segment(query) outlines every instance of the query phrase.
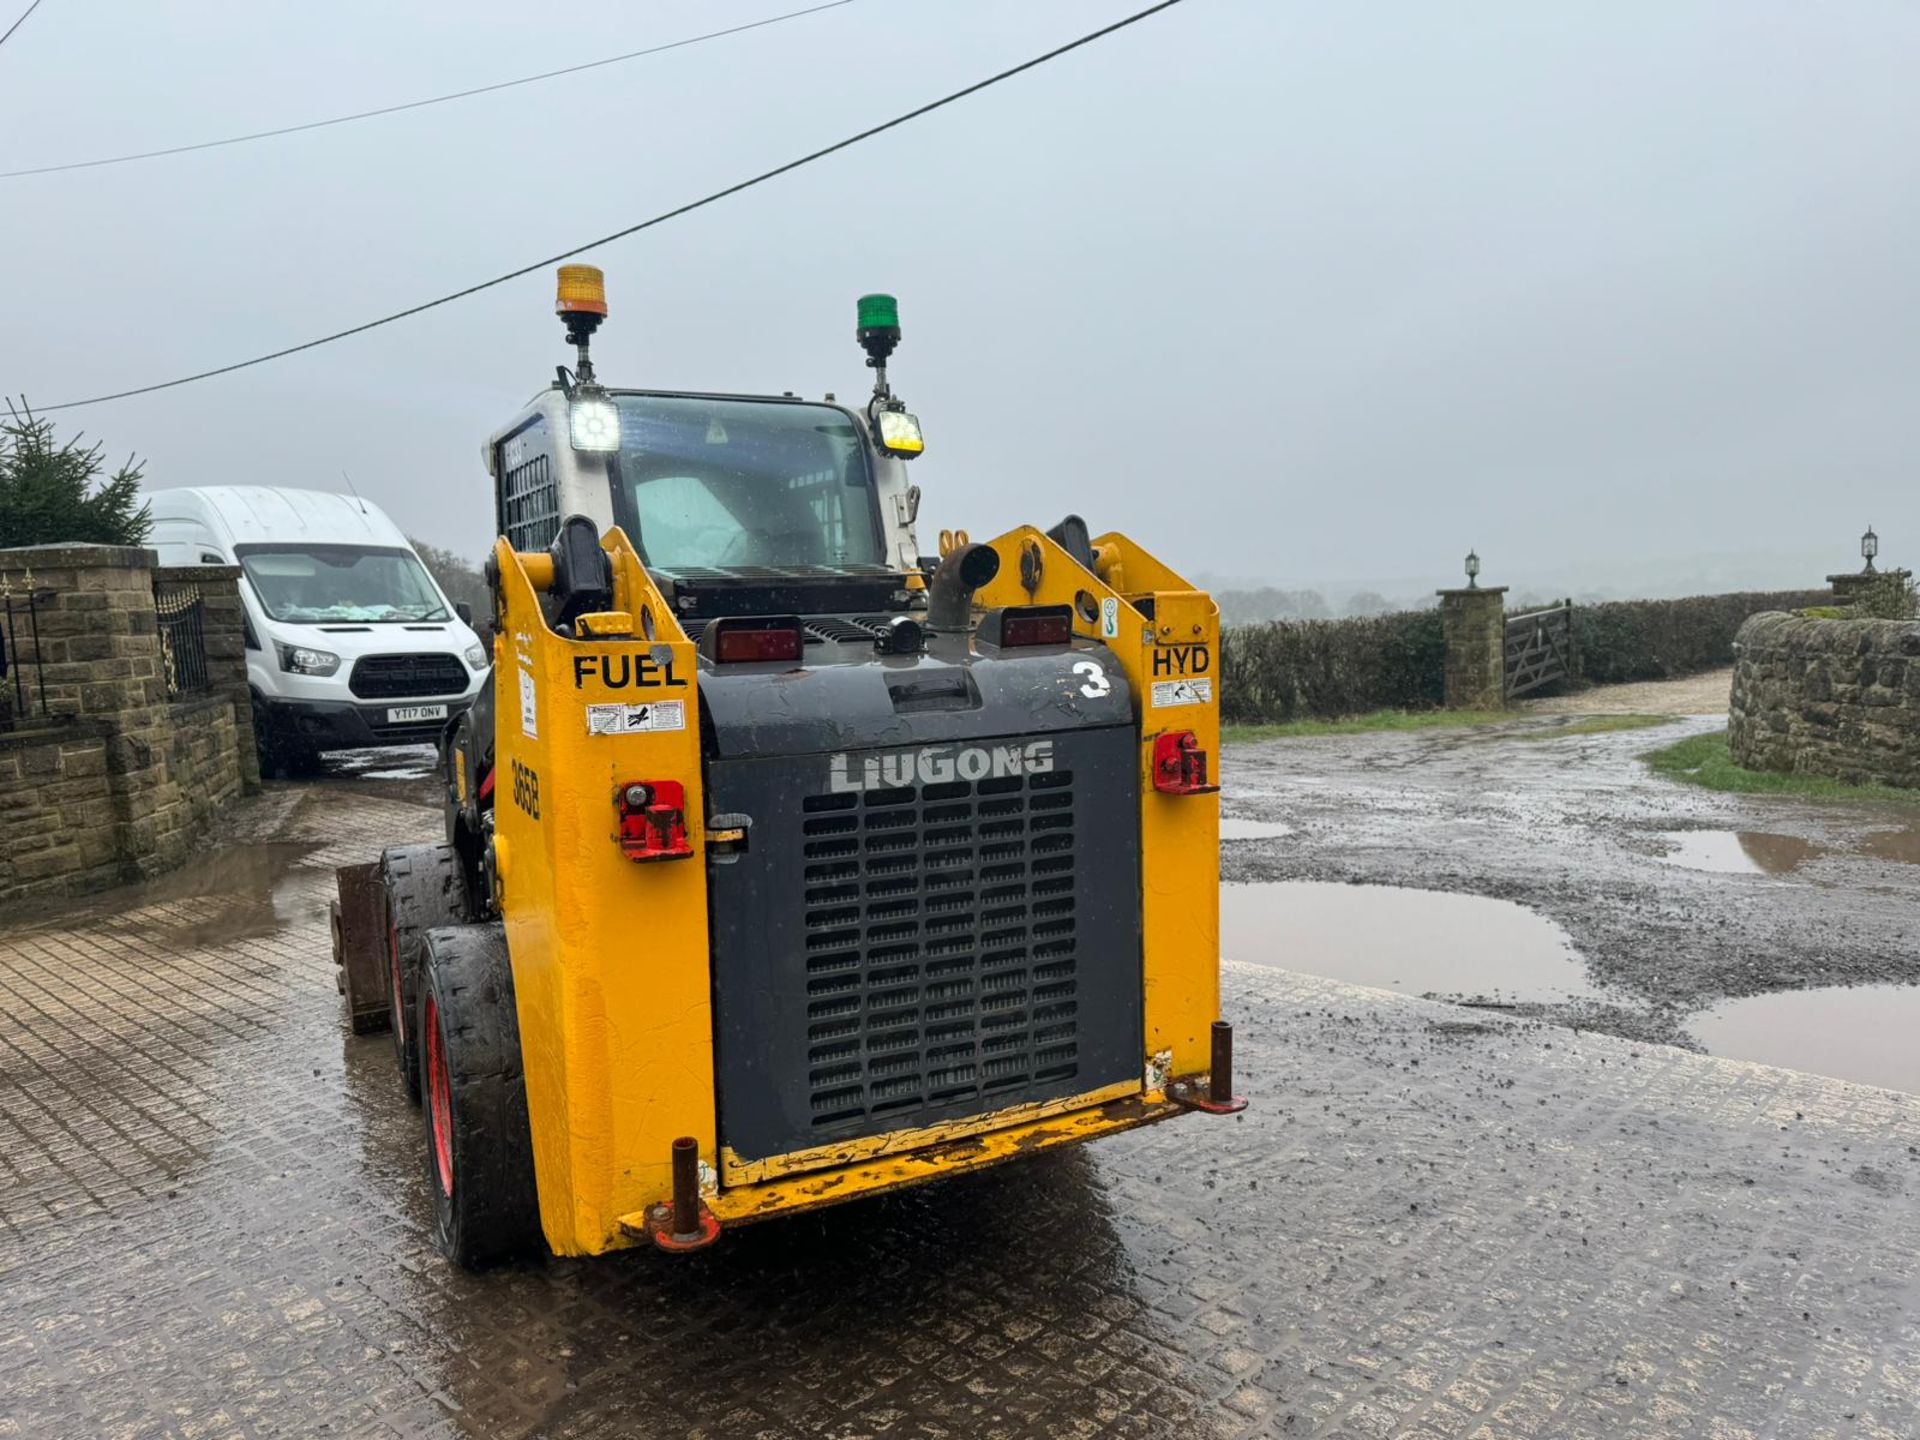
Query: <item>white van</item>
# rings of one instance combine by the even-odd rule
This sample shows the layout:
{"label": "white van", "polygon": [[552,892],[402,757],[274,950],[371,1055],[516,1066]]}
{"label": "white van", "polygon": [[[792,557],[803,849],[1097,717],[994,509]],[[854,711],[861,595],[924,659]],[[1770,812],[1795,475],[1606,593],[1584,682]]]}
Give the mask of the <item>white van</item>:
{"label": "white van", "polygon": [[396,525],[372,503],[337,493],[266,487],[204,487],[148,491],[152,528],[148,543],[164,565],[236,564],[242,569],[248,669],[263,769],[295,774],[323,750],[438,742],[452,720],[468,707],[486,675],[490,659],[464,616],[457,614]]}

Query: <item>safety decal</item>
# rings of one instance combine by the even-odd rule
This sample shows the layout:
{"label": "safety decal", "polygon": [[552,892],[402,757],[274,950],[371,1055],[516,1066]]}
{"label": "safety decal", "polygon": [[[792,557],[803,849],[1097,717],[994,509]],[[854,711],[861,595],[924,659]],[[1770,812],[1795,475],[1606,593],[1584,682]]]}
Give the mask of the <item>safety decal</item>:
{"label": "safety decal", "polygon": [[1151,683],[1151,703],[1153,707],[1167,707],[1212,703],[1212,679],[1180,679],[1168,681],[1159,681]]}
{"label": "safety decal", "polygon": [[521,724],[524,735],[530,739],[537,739],[537,702],[535,682],[531,673],[523,669],[519,673],[520,706]]}
{"label": "safety decal", "polygon": [[666,701],[646,704],[591,704],[586,707],[587,726],[589,735],[625,734],[654,731],[676,731],[685,729],[685,701]]}
{"label": "safety decal", "polygon": [[1108,596],[1101,601],[1101,633],[1104,638],[1116,638],[1119,634],[1119,602],[1116,597]]}

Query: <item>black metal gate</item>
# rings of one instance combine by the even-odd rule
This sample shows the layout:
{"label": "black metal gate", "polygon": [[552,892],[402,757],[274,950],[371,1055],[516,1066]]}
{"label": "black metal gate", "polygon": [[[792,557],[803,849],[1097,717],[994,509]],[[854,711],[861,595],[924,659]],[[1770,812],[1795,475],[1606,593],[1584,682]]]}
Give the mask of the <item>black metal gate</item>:
{"label": "black metal gate", "polygon": [[0,578],[0,730],[14,729],[29,716],[47,717],[48,710],[39,631],[41,607],[56,594],[52,589],[35,589],[30,569],[24,573],[24,588],[15,588],[7,578]]}
{"label": "black metal gate", "polygon": [[1572,676],[1575,669],[1573,603],[1569,598],[1554,606],[1508,617],[1505,622],[1504,670],[1506,694],[1510,699]]}
{"label": "black metal gate", "polygon": [[210,678],[204,638],[203,601],[197,586],[181,586],[155,583],[156,623],[168,695],[176,695],[209,690]]}

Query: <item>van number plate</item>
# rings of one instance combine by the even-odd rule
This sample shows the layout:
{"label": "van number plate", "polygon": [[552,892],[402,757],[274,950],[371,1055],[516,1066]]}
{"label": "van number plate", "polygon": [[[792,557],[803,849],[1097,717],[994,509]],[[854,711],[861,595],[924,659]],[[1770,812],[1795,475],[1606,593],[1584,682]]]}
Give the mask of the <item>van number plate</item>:
{"label": "van number plate", "polygon": [[448,713],[447,704],[390,707],[386,713],[387,724],[396,724],[445,719]]}

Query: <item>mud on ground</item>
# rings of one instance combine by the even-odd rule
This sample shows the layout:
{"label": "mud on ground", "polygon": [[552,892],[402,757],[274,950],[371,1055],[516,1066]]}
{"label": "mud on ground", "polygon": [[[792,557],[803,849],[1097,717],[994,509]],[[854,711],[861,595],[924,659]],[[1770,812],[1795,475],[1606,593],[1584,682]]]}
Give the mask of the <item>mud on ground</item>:
{"label": "mud on ground", "polygon": [[[1222,763],[1225,817],[1283,823],[1292,833],[1223,843],[1224,881],[1325,881],[1381,884],[1471,894],[1519,902],[1557,921],[1569,934],[1603,996],[1509,1007],[1524,1013],[1630,1038],[1692,1045],[1688,1019],[1723,998],[1818,986],[1920,982],[1920,862],[1910,834],[1920,812],[1896,807],[1714,793],[1655,776],[1638,757],[1651,749],[1724,726],[1721,716],[1694,716],[1644,730],[1541,739],[1571,717],[1533,714],[1500,727],[1277,740],[1227,747]],[[1720,873],[1673,863],[1679,831],[1747,832],[1768,873]],[[1661,709],[1656,695],[1634,708]]]}

